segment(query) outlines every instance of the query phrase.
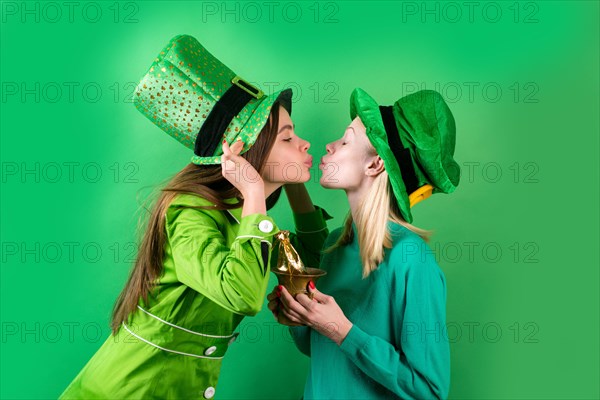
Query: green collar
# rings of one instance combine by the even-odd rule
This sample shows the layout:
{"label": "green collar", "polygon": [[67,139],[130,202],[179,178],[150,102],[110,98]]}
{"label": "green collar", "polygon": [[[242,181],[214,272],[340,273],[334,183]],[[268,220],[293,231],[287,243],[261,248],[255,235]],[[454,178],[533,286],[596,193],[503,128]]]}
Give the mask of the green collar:
{"label": "green collar", "polygon": [[[225,210],[223,211],[229,214],[229,215],[233,217],[238,224],[241,222],[242,214],[242,207],[231,209]],[[231,199],[226,199],[225,198],[224,203],[231,204],[235,204],[239,201],[238,200],[237,198],[229,198]]]}
{"label": "green collar", "polygon": [[352,241],[349,243],[352,248],[354,248],[358,250],[358,239],[357,234],[358,236],[357,228],[355,223],[353,220],[352,224],[352,228],[353,234]]}

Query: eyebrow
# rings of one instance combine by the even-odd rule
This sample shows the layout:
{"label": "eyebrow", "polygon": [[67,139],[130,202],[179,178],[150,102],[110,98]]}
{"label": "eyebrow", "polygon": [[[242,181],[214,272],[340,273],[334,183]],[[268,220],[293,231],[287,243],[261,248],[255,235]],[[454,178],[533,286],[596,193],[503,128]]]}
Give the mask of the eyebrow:
{"label": "eyebrow", "polygon": [[278,134],[285,130],[286,129],[293,129],[295,128],[295,124],[294,126],[288,124],[279,129]]}

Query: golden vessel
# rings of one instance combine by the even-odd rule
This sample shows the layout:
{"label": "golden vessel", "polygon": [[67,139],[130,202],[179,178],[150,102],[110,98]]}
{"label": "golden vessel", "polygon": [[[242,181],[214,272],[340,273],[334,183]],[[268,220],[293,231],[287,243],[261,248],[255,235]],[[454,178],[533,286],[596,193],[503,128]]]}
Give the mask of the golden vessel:
{"label": "golden vessel", "polygon": [[[312,295],[308,290],[308,285],[310,281],[316,282],[321,277],[327,273],[319,268],[307,268],[302,261],[297,252],[290,242],[289,235],[290,231],[282,230],[276,236],[279,242],[278,264],[272,271],[276,274],[278,280],[278,284],[284,286],[293,297],[302,292],[312,299]],[[279,323],[290,326],[297,326],[301,324],[292,322],[281,313],[279,313],[278,318]]]}

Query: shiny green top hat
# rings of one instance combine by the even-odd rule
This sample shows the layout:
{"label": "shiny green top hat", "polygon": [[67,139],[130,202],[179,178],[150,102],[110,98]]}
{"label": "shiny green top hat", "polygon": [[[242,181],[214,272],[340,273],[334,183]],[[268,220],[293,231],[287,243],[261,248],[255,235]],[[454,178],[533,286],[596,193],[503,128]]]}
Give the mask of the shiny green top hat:
{"label": "shiny green top hat", "polygon": [[351,93],[350,106],[352,120],[358,115],[365,126],[368,138],[383,161],[402,216],[409,224],[413,219],[410,207],[431,194],[453,192],[459,183],[460,169],[454,158],[456,130],[454,118],[447,104],[438,92],[430,90],[422,90],[401,98],[391,106],[379,106],[375,100],[359,87]]}
{"label": "shiny green top hat", "polygon": [[159,54],[134,91],[134,103],[137,109],[168,134],[195,152],[191,161],[195,164],[219,164],[222,153],[221,142],[225,139],[230,144],[239,137],[244,143],[243,153],[253,145],[259,133],[266,123],[273,103],[278,99],[291,115],[291,89],[281,90],[267,96],[258,88],[236,74],[212,55],[194,38],[188,35],[178,35],[172,39]]}

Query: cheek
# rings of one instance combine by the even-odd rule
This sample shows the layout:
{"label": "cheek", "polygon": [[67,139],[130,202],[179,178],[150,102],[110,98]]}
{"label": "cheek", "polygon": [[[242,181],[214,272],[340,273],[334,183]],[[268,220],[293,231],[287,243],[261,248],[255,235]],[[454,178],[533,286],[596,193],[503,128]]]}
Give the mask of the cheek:
{"label": "cheek", "polygon": [[310,172],[307,166],[303,164],[304,160],[301,153],[291,147],[281,146],[274,146],[272,151],[267,160],[267,163],[262,175],[263,179],[270,182],[284,183],[305,182],[310,178]]}
{"label": "cheek", "polygon": [[273,147],[273,148],[267,159],[267,164],[273,164],[279,162],[280,156],[279,158],[280,152],[276,147]]}
{"label": "cheek", "polygon": [[328,164],[323,170],[320,181],[323,186],[335,188],[352,188],[358,186],[361,181],[363,173],[363,161],[349,152],[339,151],[330,159]]}
{"label": "cheek", "polygon": [[274,145],[269,155],[268,160],[274,162],[284,160],[289,157],[292,152],[293,148],[289,144],[285,142],[277,141]]}

